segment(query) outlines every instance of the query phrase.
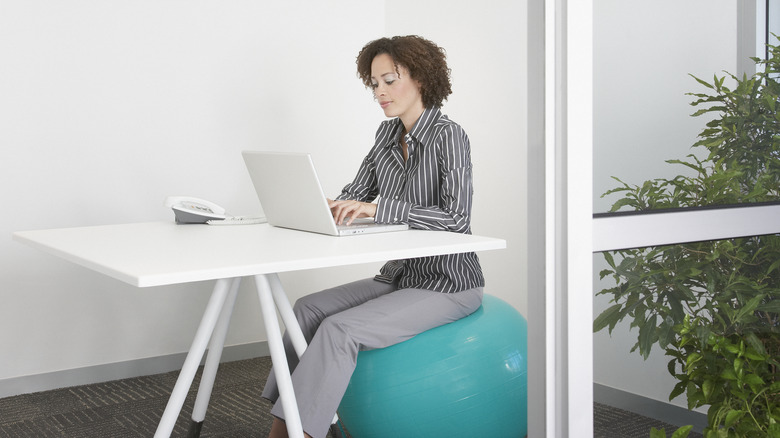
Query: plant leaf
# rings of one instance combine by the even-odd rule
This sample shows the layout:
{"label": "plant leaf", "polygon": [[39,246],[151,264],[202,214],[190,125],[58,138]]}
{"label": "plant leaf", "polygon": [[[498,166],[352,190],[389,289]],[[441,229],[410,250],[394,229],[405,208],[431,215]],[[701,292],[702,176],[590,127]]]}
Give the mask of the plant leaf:
{"label": "plant leaf", "polygon": [[[766,354],[766,350],[763,343],[758,338],[755,333],[751,332],[745,336],[746,342],[753,348],[755,352],[761,356],[765,356]],[[759,360],[764,359],[761,357]]]}
{"label": "plant leaf", "polygon": [[669,401],[671,401],[678,396],[685,392],[686,388],[686,382],[682,381],[676,384],[669,397]]}
{"label": "plant leaf", "polygon": [[765,312],[774,313],[780,313],[780,299],[773,299],[773,300],[766,303],[761,306],[761,310]]}
{"label": "plant leaf", "polygon": [[652,427],[650,431],[650,438],[664,438],[668,437],[666,436],[665,429],[663,428],[659,430],[654,427]]}
{"label": "plant leaf", "polygon": [[654,314],[643,323],[639,328],[639,344],[640,354],[646,359],[648,358],[652,347],[656,340],[656,331],[657,315]]}
{"label": "plant leaf", "polygon": [[728,428],[733,426],[741,417],[745,415],[745,412],[741,410],[730,410],[726,415],[724,425]]}
{"label": "plant leaf", "polygon": [[[701,79],[691,74],[688,75],[692,77],[696,80],[696,81],[708,88],[713,89],[714,89],[713,85],[712,85]],[[718,79],[716,78],[715,78],[716,80]]]}
{"label": "plant leaf", "polygon": [[673,433],[671,438],[684,438],[688,437],[690,433],[693,428],[693,425],[687,425],[679,428]]}
{"label": "plant leaf", "polygon": [[713,391],[714,385],[713,381],[711,379],[707,379],[703,382],[702,386],[702,390],[704,395],[705,401],[709,402]]}
{"label": "plant leaf", "polygon": [[[614,327],[614,324],[620,320],[620,309],[623,307],[622,304],[616,304],[611,306],[605,310],[594,320],[593,327],[593,333],[597,332],[608,326]],[[610,331],[611,334],[611,328]]]}

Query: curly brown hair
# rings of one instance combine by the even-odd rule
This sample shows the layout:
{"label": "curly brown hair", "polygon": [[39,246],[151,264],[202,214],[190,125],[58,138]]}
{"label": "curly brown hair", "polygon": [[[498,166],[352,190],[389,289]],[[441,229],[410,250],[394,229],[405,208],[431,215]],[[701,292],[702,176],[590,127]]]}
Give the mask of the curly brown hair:
{"label": "curly brown hair", "polygon": [[447,65],[445,50],[427,39],[413,35],[408,36],[396,36],[389,38],[381,38],[370,42],[363,47],[359,53],[356,60],[358,75],[366,87],[370,88],[372,84],[371,75],[371,65],[375,57],[381,54],[389,54],[397,68],[400,64],[409,71],[411,78],[419,82],[421,86],[422,103],[425,108],[441,107],[443,102],[451,93],[450,70]]}

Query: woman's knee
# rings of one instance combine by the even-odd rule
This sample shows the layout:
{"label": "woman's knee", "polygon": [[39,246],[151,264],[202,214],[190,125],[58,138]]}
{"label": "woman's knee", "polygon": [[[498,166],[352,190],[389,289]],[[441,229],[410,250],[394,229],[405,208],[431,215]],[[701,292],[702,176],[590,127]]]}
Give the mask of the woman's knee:
{"label": "woman's knee", "polygon": [[309,296],[304,296],[297,300],[293,308],[293,312],[307,341],[310,342],[315,333],[319,328],[322,321],[328,316],[317,306],[317,302]]}
{"label": "woman's knee", "polygon": [[321,338],[321,342],[326,342],[339,351],[346,352],[356,355],[360,346],[358,340],[355,336],[355,332],[354,328],[350,328],[349,322],[342,318],[340,314],[336,314],[328,317],[323,320],[317,332],[317,336]]}
{"label": "woman's knee", "polygon": [[333,336],[344,337],[348,336],[349,332],[345,322],[338,313],[327,317],[321,322],[320,326],[319,331],[330,333],[332,337]]}
{"label": "woman's knee", "polygon": [[315,317],[319,317],[320,320],[324,318],[323,312],[318,305],[319,300],[317,298],[315,294],[300,297],[293,306],[293,311],[300,322],[302,316],[303,317],[308,318],[313,316]]}

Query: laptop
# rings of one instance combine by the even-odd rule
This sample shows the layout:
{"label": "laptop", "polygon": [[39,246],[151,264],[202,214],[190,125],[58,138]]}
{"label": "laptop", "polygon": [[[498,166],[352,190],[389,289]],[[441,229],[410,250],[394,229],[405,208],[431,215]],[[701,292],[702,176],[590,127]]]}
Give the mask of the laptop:
{"label": "laptop", "polygon": [[409,226],[405,224],[375,224],[372,218],[356,218],[351,225],[336,225],[317,176],[311,156],[304,153],[245,151],[242,154],[268,223],[274,226],[337,236],[353,235],[406,230]]}

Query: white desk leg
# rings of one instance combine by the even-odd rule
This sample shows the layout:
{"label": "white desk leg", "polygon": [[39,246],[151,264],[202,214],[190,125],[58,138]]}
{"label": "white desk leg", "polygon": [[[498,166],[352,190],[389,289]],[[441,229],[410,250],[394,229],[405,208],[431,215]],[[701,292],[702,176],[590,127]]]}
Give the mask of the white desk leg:
{"label": "white desk leg", "polygon": [[196,399],[194,405],[192,416],[192,421],[188,435],[191,438],[198,437],[200,433],[206,413],[223,350],[224,344],[236,298],[241,281],[240,277],[232,279],[230,289],[222,309],[216,326],[212,335],[203,372],[201,376]]}
{"label": "white desk leg", "polygon": [[[297,355],[300,359],[307,347],[307,343],[292,309],[288,298],[284,291],[277,274],[270,274],[266,275],[268,279],[276,306],[285,325],[287,333],[290,338]],[[331,423],[335,424],[338,420],[337,414]]]}
{"label": "white desk leg", "polygon": [[[285,414],[288,433],[289,438],[303,438],[303,432],[299,413],[289,371],[289,367],[283,345],[281,333],[276,314],[272,292],[272,288],[266,275],[256,275],[255,279],[261,306],[262,314],[267,334],[269,347],[282,405]],[[285,297],[285,302],[289,303]]]}
{"label": "white desk leg", "polygon": [[206,308],[200,324],[196,332],[195,336],[169,400],[155,434],[155,438],[161,438],[170,437],[190,387],[213,331],[229,290],[231,279],[222,279],[217,281],[213,292]]}
{"label": "white desk leg", "polygon": [[300,359],[307,347],[307,343],[296,318],[288,298],[285,293],[277,274],[267,274],[266,276],[269,282],[275,303],[286,329],[287,334],[290,338],[297,355]]}
{"label": "white desk leg", "polygon": [[[273,294],[276,305],[285,327],[295,350],[295,354],[301,357],[308,346],[300,326],[287,296],[277,274],[267,274],[268,281],[271,285],[271,291]],[[333,415],[333,424],[339,421],[339,415]]]}

